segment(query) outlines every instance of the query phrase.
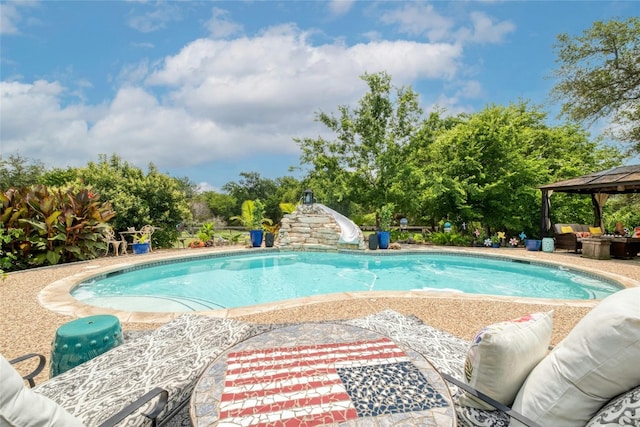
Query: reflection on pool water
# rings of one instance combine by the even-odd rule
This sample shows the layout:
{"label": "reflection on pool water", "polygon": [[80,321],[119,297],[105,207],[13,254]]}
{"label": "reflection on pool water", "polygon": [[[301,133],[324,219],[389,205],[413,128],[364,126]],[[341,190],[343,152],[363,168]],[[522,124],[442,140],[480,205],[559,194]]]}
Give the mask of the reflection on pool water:
{"label": "reflection on pool water", "polygon": [[440,253],[387,253],[381,255],[323,252],[263,252],[251,254],[220,256],[160,263],[144,268],[137,267],[103,275],[77,286],[71,293],[75,298],[87,304],[127,311],[149,311],[158,312],[195,311],[239,307],[323,294],[359,291],[435,291],[561,299],[601,299],[621,289],[607,280],[564,268],[531,264],[527,261]]}

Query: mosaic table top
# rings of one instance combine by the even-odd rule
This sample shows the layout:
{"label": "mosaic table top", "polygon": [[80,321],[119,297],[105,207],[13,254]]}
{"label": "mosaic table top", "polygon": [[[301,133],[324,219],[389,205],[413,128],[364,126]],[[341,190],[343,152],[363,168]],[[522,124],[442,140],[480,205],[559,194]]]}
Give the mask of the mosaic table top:
{"label": "mosaic table top", "polygon": [[308,323],[278,329],[253,337],[231,348],[208,367],[192,393],[190,413],[194,426],[254,426],[258,427],[336,425],[347,427],[364,426],[456,426],[455,412],[447,386],[433,366],[420,354],[370,330],[346,325],[323,323]]}

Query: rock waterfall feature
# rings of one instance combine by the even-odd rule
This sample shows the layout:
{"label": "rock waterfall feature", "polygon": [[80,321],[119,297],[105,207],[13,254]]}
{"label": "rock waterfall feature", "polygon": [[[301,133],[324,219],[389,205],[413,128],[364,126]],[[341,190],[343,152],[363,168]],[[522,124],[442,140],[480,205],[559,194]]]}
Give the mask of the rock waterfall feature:
{"label": "rock waterfall feature", "polygon": [[281,222],[281,226],[278,236],[278,246],[283,248],[300,249],[365,249],[365,242],[363,234],[358,226],[345,216],[319,203],[299,205],[293,213],[285,215]]}

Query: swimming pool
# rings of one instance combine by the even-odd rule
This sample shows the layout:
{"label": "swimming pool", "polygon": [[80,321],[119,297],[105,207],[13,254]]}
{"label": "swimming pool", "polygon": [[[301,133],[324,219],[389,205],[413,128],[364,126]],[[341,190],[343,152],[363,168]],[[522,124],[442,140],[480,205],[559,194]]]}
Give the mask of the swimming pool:
{"label": "swimming pool", "polygon": [[385,256],[346,252],[274,252],[248,253],[159,262],[144,266],[137,266],[97,276],[76,286],[71,292],[73,297],[86,304],[126,311],[161,312],[197,311],[248,306],[302,297],[344,292],[397,290],[433,292],[444,291],[449,292],[561,299],[601,299],[621,289],[610,281],[571,269],[547,266],[517,259],[495,258],[446,253],[401,253],[385,252]]}

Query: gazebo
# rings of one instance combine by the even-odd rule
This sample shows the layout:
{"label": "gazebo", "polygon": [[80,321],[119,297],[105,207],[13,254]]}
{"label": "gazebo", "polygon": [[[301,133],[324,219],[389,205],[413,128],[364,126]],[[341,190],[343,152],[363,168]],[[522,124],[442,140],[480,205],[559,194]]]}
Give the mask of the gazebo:
{"label": "gazebo", "polygon": [[542,192],[541,223],[541,237],[547,237],[551,228],[550,213],[550,197],[554,191],[561,192],[583,194],[590,194],[593,206],[595,220],[593,225],[600,225],[604,231],[602,216],[602,208],[610,194],[640,193],[640,164],[635,165],[622,166],[561,181],[539,187]]}

